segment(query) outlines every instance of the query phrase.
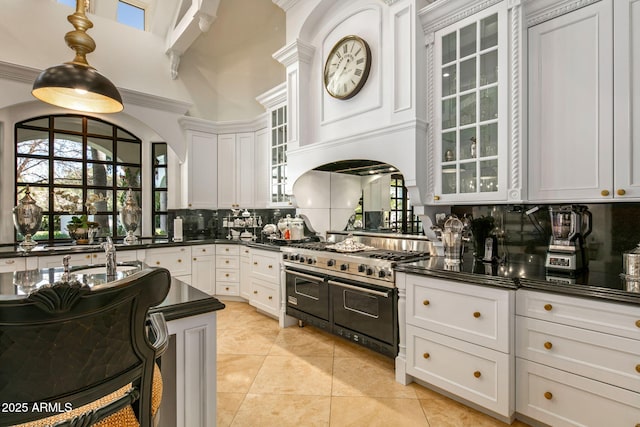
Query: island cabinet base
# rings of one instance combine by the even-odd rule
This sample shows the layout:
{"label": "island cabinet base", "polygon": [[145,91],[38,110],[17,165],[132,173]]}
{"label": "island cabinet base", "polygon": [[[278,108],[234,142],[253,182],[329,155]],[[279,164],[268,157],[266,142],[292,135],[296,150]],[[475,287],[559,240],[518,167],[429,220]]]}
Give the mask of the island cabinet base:
{"label": "island cabinet base", "polygon": [[553,368],[519,358],[516,358],[518,376],[516,409],[518,413],[553,426],[636,426],[640,420],[640,400],[637,393]]}
{"label": "island cabinet base", "polygon": [[207,427],[216,425],[216,312],[212,312],[173,320],[167,322],[171,345],[169,351],[161,358],[161,369],[163,373],[164,385],[163,399],[160,409],[160,416],[159,427]]}

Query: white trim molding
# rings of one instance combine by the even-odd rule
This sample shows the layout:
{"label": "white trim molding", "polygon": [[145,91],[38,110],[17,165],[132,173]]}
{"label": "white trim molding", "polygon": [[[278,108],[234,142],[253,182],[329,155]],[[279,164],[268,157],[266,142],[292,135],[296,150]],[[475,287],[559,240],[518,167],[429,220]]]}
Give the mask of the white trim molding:
{"label": "white trim molding", "polygon": [[526,22],[527,28],[551,19],[597,2],[601,0],[526,0],[525,3]]}

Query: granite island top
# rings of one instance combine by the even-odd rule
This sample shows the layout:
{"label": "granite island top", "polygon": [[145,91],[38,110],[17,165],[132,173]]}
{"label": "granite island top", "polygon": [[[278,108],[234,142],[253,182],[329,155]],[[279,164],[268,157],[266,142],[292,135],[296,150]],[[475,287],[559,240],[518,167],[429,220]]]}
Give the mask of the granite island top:
{"label": "granite island top", "polygon": [[[162,303],[150,309],[150,313],[157,312],[162,312],[166,321],[182,318],[224,309],[225,305],[216,298],[173,277],[168,295]],[[47,268],[7,273],[0,273],[0,299],[5,300],[26,298],[30,289],[59,281],[63,273],[63,268]],[[71,269],[71,273],[77,280],[90,286],[100,285],[107,282],[106,273],[93,273],[87,274]],[[116,281],[131,275],[141,270],[117,271]],[[118,265],[132,265],[137,264],[144,267],[143,263],[122,263]],[[24,288],[20,283],[28,283],[30,287]]]}
{"label": "granite island top", "polygon": [[530,289],[576,296],[609,300],[614,301],[640,305],[640,290],[633,288],[629,288],[619,276],[620,272],[615,269],[600,271],[593,269],[588,269],[572,276],[565,274],[554,274],[545,270],[543,258],[533,255],[514,256],[506,264],[486,263],[467,255],[460,264],[453,266],[445,264],[444,257],[434,257],[425,260],[400,264],[394,268],[398,272],[435,277],[474,284],[503,287],[509,289]]}

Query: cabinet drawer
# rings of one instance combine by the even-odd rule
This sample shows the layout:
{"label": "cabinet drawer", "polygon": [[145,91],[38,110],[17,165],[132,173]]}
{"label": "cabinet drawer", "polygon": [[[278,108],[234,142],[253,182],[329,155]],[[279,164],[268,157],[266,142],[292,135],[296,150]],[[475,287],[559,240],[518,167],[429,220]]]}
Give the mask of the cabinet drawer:
{"label": "cabinet drawer", "polygon": [[518,358],[516,359],[516,369],[518,381],[516,394],[517,398],[516,407],[517,412],[553,426],[636,426],[640,421],[640,394],[606,384]]}
{"label": "cabinet drawer", "polygon": [[231,269],[216,269],[216,282],[234,282],[239,283],[239,271]]}
{"label": "cabinet drawer", "polygon": [[537,362],[631,390],[640,390],[640,341],[534,319],[517,316],[516,321],[516,355],[525,359]]}
{"label": "cabinet drawer", "polygon": [[239,251],[240,255],[240,257],[249,259],[250,257],[251,250],[246,246],[242,246]]}
{"label": "cabinet drawer", "polygon": [[518,290],[516,302],[516,312],[520,315],[583,328],[606,333],[640,340],[640,306],[629,305],[568,296],[549,293],[524,290]]}
{"label": "cabinet drawer", "polygon": [[[62,268],[63,264],[63,258],[68,255],[55,255],[51,256],[46,256],[38,257],[38,269],[49,268]],[[76,254],[69,254],[69,266],[73,267],[91,265],[92,263],[92,257],[93,253],[80,253]]]}
{"label": "cabinet drawer", "polygon": [[217,283],[216,286],[216,295],[221,295],[238,296],[239,294],[239,288],[238,283]]}
{"label": "cabinet drawer", "polygon": [[241,245],[235,245],[219,244],[221,245],[216,245],[216,254],[219,255],[234,255],[238,256],[240,253],[240,249]]}
{"label": "cabinet drawer", "polygon": [[239,257],[237,256],[222,256],[218,255],[217,257],[216,255],[216,267],[220,268],[229,269],[238,269],[239,267]]}
{"label": "cabinet drawer", "polygon": [[163,267],[169,270],[172,276],[176,276],[191,275],[191,247],[170,247],[168,248],[159,248],[149,249],[145,251],[145,258],[144,262],[151,267]]}
{"label": "cabinet drawer", "polygon": [[511,380],[514,372],[513,356],[421,329],[407,324],[407,372],[417,378],[441,388],[502,415],[509,416],[513,413],[514,391]]}
{"label": "cabinet drawer", "polygon": [[255,252],[255,251],[251,253],[251,260],[252,276],[261,279],[274,283],[280,283],[280,253],[271,253]]}
{"label": "cabinet drawer", "polygon": [[250,304],[263,311],[277,317],[279,313],[280,298],[279,297],[279,286],[265,282],[260,280],[252,279],[251,284]]}
{"label": "cabinet drawer", "polygon": [[24,271],[26,268],[25,257],[15,258],[4,258],[0,259],[0,273],[7,272]]}
{"label": "cabinet drawer", "polygon": [[192,256],[194,257],[208,255],[215,255],[216,253],[216,249],[215,245],[209,244],[205,245],[196,245],[192,246],[191,251]]}
{"label": "cabinet drawer", "polygon": [[513,327],[513,311],[514,291],[465,284],[451,281],[407,275],[407,323],[507,353],[509,352],[512,345],[510,338]]}

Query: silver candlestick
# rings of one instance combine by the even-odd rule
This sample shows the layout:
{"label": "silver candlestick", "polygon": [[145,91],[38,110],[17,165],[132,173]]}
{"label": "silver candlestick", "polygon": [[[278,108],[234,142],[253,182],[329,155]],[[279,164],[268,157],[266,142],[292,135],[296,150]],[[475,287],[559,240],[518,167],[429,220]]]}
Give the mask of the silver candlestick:
{"label": "silver candlestick", "polygon": [[22,250],[29,252],[38,245],[32,238],[32,235],[40,229],[42,218],[42,208],[38,206],[35,201],[30,195],[30,190],[28,184],[25,189],[25,195],[13,209],[13,217],[14,225],[17,231],[24,236],[24,240],[19,245]]}
{"label": "silver candlestick", "polygon": [[141,210],[134,198],[130,188],[127,192],[126,200],[120,214],[121,221],[127,233],[123,243],[128,244],[132,244],[136,242],[137,238],[134,234],[138,227],[141,219]]}

